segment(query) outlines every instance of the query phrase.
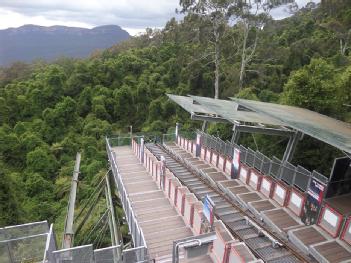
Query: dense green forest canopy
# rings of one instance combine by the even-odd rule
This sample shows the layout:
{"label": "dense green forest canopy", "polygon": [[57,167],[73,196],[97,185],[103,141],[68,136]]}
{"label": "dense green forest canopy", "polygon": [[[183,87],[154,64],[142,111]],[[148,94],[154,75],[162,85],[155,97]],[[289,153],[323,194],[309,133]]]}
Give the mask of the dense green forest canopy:
{"label": "dense green forest canopy", "polygon": [[[97,52],[86,60],[63,58],[49,64],[39,61],[32,64],[15,63],[10,67],[0,69],[0,226],[46,219],[55,223],[58,232],[62,231],[75,155],[77,151],[82,151],[81,177],[78,198],[80,203],[94,191],[93,187],[107,171],[104,136],[126,132],[130,124],[134,131],[152,131],[165,132],[178,121],[183,124],[183,129],[194,129],[198,124],[191,123],[187,114],[168,100],[164,94],[169,93],[183,95],[190,94],[214,97],[214,65],[211,57],[206,55],[210,52],[211,33],[206,23],[194,14],[188,14],[182,21],[170,20],[162,30],[148,30],[145,34],[101,52]],[[317,7],[311,4],[291,17],[280,21],[269,20],[263,29],[252,28],[248,34],[248,45],[257,38],[257,46],[250,62],[246,67],[242,88],[239,84],[241,57],[242,27],[240,23],[225,28],[220,43],[220,98],[235,96],[252,99],[300,106],[349,122],[351,121],[351,65],[350,61],[351,21],[351,6],[345,1],[322,1],[322,5]],[[294,162],[327,173],[332,159],[344,154],[310,138],[305,138],[304,143],[299,146]],[[284,141],[262,136],[243,136],[240,142],[269,155],[282,153]],[[230,136],[230,127],[216,125],[209,128],[210,132],[226,137]]]}

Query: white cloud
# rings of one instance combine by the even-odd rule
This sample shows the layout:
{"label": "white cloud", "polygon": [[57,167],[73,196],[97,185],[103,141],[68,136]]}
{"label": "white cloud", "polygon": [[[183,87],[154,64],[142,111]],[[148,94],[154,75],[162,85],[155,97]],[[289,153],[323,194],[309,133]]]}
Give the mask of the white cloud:
{"label": "white cloud", "polygon": [[47,26],[60,25],[70,26],[77,27],[82,27],[89,28],[93,27],[92,25],[85,23],[77,21],[61,20],[56,20],[50,19],[44,16],[39,15],[35,16],[29,16],[18,13],[12,11],[6,10],[0,8],[0,14],[1,20],[0,25],[0,29],[3,29],[11,27],[17,27],[21,26],[25,24],[31,24]]}
{"label": "white cloud", "polygon": [[142,30],[148,27],[162,27],[171,17],[176,16],[175,10],[178,6],[178,0],[150,0],[146,1],[130,0],[73,0],[11,0],[0,0],[0,28],[15,27],[25,24],[37,24],[47,26],[56,24],[65,25],[89,27],[110,24],[115,24],[125,28],[137,30]]}
{"label": "white cloud", "polygon": [[[118,25],[125,29],[133,35],[145,30],[146,27],[155,28],[163,27],[170,18],[176,16],[175,10],[178,6],[180,0],[29,0],[0,0],[0,29],[11,27],[17,27],[26,24],[33,24],[47,26],[56,25],[60,25],[84,27],[90,28],[95,26],[111,24]],[[284,7],[279,9],[272,11],[272,15],[278,19],[289,15],[284,11]],[[300,7],[306,4],[309,0],[295,0]],[[314,2],[319,2],[319,0],[315,0]]]}

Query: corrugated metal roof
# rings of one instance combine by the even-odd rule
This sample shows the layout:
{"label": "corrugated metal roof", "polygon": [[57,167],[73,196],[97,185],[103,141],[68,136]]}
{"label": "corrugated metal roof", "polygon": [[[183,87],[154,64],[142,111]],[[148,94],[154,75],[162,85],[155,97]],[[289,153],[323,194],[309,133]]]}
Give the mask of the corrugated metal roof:
{"label": "corrugated metal roof", "polygon": [[246,111],[238,110],[238,104],[232,101],[228,100],[222,100],[204,97],[194,96],[182,96],[167,94],[170,99],[175,102],[191,114],[206,114],[210,117],[216,116],[224,119],[230,122],[234,123],[238,121],[248,122],[253,123],[262,123],[272,125],[282,125],[282,123],[271,118],[264,116],[258,114],[252,111]]}
{"label": "corrugated metal roof", "polygon": [[238,121],[248,122],[253,123],[260,123],[272,125],[283,125],[281,122],[267,116],[251,111],[238,110],[239,104],[229,100],[223,100],[204,97],[194,96],[190,95],[191,98],[199,103],[204,107],[209,110],[215,112],[219,115],[231,122],[234,123]]}
{"label": "corrugated metal roof", "polygon": [[[346,152],[351,153],[351,125],[324,115],[306,109],[285,105],[254,101],[234,98],[230,101],[196,96],[180,96],[168,94],[169,98],[178,104],[191,114],[196,114],[198,113],[208,115],[208,117],[217,116],[235,124],[237,121],[253,123],[260,123],[277,126],[286,126],[301,132],[333,146]],[[239,105],[249,110],[247,111],[239,108]]]}
{"label": "corrugated metal roof", "polygon": [[172,94],[167,94],[167,95],[171,100],[175,102],[191,114],[196,113],[209,114],[214,115],[217,113],[215,112],[210,110],[202,106],[203,105],[194,104],[192,97],[174,95]]}
{"label": "corrugated metal roof", "polygon": [[285,105],[254,101],[235,98],[230,98],[235,102],[258,113],[258,114],[270,117],[283,123],[283,124],[324,142],[344,151],[351,153],[351,125],[316,112],[301,108]]}

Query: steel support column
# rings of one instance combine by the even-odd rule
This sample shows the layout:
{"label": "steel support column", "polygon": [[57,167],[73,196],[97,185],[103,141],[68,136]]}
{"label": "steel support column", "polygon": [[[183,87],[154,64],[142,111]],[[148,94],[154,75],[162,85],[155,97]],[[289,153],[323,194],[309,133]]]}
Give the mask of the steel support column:
{"label": "steel support column", "polygon": [[63,241],[62,242],[62,246],[64,249],[73,247],[74,229],[73,231],[74,217],[75,205],[77,189],[79,172],[81,158],[81,154],[77,152],[76,158],[72,181],[71,186],[67,215],[65,224]]}
{"label": "steel support column", "polygon": [[240,131],[236,130],[234,130],[233,133],[231,140],[232,143],[238,144],[238,142],[240,138]]}
{"label": "steel support column", "polygon": [[290,136],[289,141],[288,143],[282,160],[283,162],[286,161],[290,162],[292,159],[294,155],[298,142],[298,141],[302,139],[303,133],[297,131],[292,135]]}
{"label": "steel support column", "polygon": [[206,132],[208,126],[208,122],[205,120],[204,122],[203,120],[202,131],[205,132]]}

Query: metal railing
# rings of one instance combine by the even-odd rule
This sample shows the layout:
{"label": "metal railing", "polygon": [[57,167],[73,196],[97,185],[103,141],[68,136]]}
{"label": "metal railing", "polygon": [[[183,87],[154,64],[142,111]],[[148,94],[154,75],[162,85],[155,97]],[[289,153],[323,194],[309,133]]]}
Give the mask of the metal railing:
{"label": "metal railing", "polygon": [[261,172],[262,174],[276,178],[277,180],[281,180],[288,184],[296,187],[303,191],[307,191],[311,178],[315,178],[326,185],[328,180],[325,176],[315,171],[311,172],[301,166],[295,166],[288,162],[283,162],[275,157],[271,159],[266,156],[259,151],[255,151],[249,148],[226,141],[226,142],[217,137],[198,130],[197,133],[201,135],[201,145],[217,152],[230,158],[233,158],[234,149],[236,148],[240,150],[240,161],[250,167],[252,167]]}
{"label": "metal railing", "polygon": [[57,249],[56,239],[55,234],[53,228],[53,224],[51,224],[49,232],[47,238],[45,250],[44,259],[43,263],[49,263],[54,262],[53,251],[56,251]]}
{"label": "metal railing", "polygon": [[135,216],[125,187],[121,179],[117,163],[115,157],[115,153],[112,151],[109,140],[110,139],[106,138],[106,145],[108,156],[113,174],[114,180],[118,189],[119,194],[128,224],[130,233],[131,233],[133,241],[135,247],[145,247],[146,249],[146,244],[143,232],[139,227],[137,220]]}
{"label": "metal railing", "polygon": [[93,246],[91,243],[90,245],[86,245],[82,246],[59,250],[52,253],[53,254],[54,262],[57,263],[64,263],[68,262],[79,263],[95,263],[94,260]]}
{"label": "metal railing", "polygon": [[0,263],[35,262],[44,262],[45,257],[44,252],[46,250],[49,233],[49,227],[47,221],[43,221],[41,222],[37,222],[0,228]]}

